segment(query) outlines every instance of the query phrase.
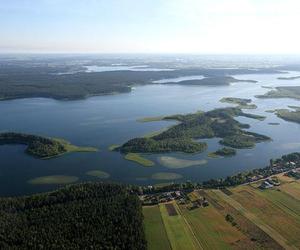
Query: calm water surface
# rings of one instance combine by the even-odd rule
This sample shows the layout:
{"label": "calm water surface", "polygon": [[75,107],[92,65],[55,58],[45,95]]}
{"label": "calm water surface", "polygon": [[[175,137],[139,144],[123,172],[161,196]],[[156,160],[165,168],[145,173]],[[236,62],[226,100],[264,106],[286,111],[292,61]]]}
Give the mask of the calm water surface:
{"label": "calm water surface", "polygon": [[[36,177],[48,175],[71,175],[78,176],[80,181],[96,180],[85,173],[90,170],[101,170],[110,174],[109,181],[147,185],[167,181],[160,181],[150,178],[156,172],[173,172],[183,175],[181,180],[203,181],[211,178],[224,177],[248,169],[263,167],[268,163],[270,158],[274,158],[286,153],[300,150],[300,125],[279,119],[274,114],[264,112],[270,109],[285,108],[289,105],[300,105],[299,101],[288,99],[255,99],[254,95],[268,92],[264,87],[299,85],[299,80],[276,80],[280,76],[287,76],[278,74],[260,75],[237,75],[236,78],[257,80],[258,84],[250,83],[236,83],[230,86],[212,87],[197,86],[161,85],[157,84],[137,87],[130,93],[116,95],[95,97],[77,101],[58,101],[50,99],[39,98],[4,101],[0,102],[0,115],[2,119],[0,126],[1,131],[15,131],[63,138],[77,145],[98,147],[101,151],[90,153],[73,153],[48,160],[40,160],[24,154],[25,146],[13,145],[0,146],[0,196],[26,194],[50,190],[58,187],[54,185],[47,185],[41,186],[29,184],[28,180]],[[146,168],[135,163],[124,160],[121,154],[117,152],[109,152],[108,147],[112,144],[121,144],[134,137],[141,136],[161,129],[175,123],[166,121],[146,123],[140,123],[135,120],[144,117],[194,112],[198,110],[209,110],[230,105],[218,102],[223,97],[233,97],[252,98],[258,109],[245,111],[266,116],[265,122],[246,118],[238,118],[239,121],[251,124],[250,130],[270,136],[273,140],[269,142],[260,143],[253,149],[238,150],[236,157],[212,159],[207,157],[207,153],[219,149],[218,139],[208,139],[208,150],[200,154],[191,155],[180,153],[146,155],[157,164],[153,167]],[[160,164],[159,157],[168,156],[184,159],[197,160],[206,159],[208,164],[178,169],[170,169]],[[279,122],[280,126],[271,126],[268,122]],[[300,75],[299,72],[289,72],[288,76]]]}

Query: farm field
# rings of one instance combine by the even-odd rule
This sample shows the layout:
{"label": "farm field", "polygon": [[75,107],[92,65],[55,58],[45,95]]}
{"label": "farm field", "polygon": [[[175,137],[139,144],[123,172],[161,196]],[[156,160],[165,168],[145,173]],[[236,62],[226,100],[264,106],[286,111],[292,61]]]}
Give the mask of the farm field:
{"label": "farm field", "polygon": [[145,227],[145,232],[147,240],[147,246],[149,250],[160,249],[167,249],[165,250],[171,249],[169,242],[164,225],[162,219],[160,211],[159,206],[147,206],[143,208],[144,221]]}
{"label": "farm field", "polygon": [[[269,233],[271,237],[281,243],[287,248],[286,244],[294,248],[300,248],[300,240],[299,236],[300,232],[300,227],[299,212],[299,202],[294,200],[285,194],[277,194],[281,191],[276,191],[276,189],[266,190],[260,191],[259,189],[255,189],[249,186],[241,186],[230,190],[234,193],[231,198],[237,202],[246,210],[244,213],[254,215],[253,221],[261,225],[266,228],[265,232]],[[285,200],[281,203],[280,199]]]}
{"label": "farm field", "polygon": [[[178,204],[174,201],[168,205],[164,204],[144,208],[146,235],[148,242],[149,249],[300,249],[300,203],[299,199],[300,191],[300,182],[290,178],[280,176],[279,180],[284,180],[281,186],[266,190],[261,190],[250,185],[244,185],[222,190],[199,190],[188,194],[190,204],[201,197],[205,197],[209,201],[209,206],[190,209],[188,204]],[[159,220],[153,220],[153,215],[161,219]],[[151,229],[156,232],[150,235]]]}
{"label": "farm field", "polygon": [[169,240],[171,245],[171,248],[180,250],[181,249],[201,249],[201,248],[191,229],[189,224],[187,223],[185,218],[180,214],[178,207],[176,203],[173,203],[174,208],[177,210],[177,214],[171,213],[170,212],[168,207],[166,207],[166,204],[160,204],[159,206],[167,234]]}
{"label": "farm field", "polygon": [[184,209],[184,215],[191,226],[203,249],[229,249],[231,245],[236,244],[236,242],[242,241],[246,238],[238,229],[227,223],[223,216],[212,206],[208,206],[208,207],[196,209],[191,211]]}
{"label": "farm field", "polygon": [[299,201],[300,201],[300,182],[299,180],[297,181],[292,181],[283,185],[280,186],[280,190],[285,193],[291,196],[295,199]]}

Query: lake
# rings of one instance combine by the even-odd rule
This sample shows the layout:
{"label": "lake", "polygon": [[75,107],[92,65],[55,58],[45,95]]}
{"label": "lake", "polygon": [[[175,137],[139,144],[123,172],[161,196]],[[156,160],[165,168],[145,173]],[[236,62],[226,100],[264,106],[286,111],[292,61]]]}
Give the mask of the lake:
{"label": "lake", "polygon": [[[233,77],[238,79],[257,80],[259,83],[235,83],[229,86],[212,87],[202,86],[182,86],[174,84],[156,84],[135,87],[131,93],[93,97],[84,100],[68,101],[60,101],[42,98],[21,99],[4,101],[0,101],[0,114],[2,118],[0,126],[1,131],[12,131],[36,134],[53,137],[60,137],[80,146],[91,146],[99,148],[99,152],[87,153],[72,153],[48,160],[36,159],[24,153],[25,146],[19,145],[4,145],[0,146],[1,163],[0,168],[0,196],[27,194],[55,189],[58,185],[34,185],[27,182],[32,178],[49,175],[64,175],[77,176],[80,181],[86,181],[97,180],[97,177],[87,176],[86,172],[93,170],[100,170],[109,173],[110,177],[107,181],[112,181],[145,185],[150,185],[170,181],[153,179],[152,175],[159,172],[179,173],[183,178],[177,181],[203,181],[211,178],[224,177],[249,169],[263,167],[268,164],[270,158],[275,158],[287,153],[300,150],[300,141],[299,124],[288,122],[278,118],[273,114],[264,111],[277,108],[285,108],[289,105],[299,106],[300,102],[292,99],[255,99],[254,95],[266,93],[268,89],[262,87],[286,86],[297,85],[299,80],[276,80],[281,76],[297,76],[299,72],[289,72],[289,74],[262,74],[238,75]],[[237,150],[237,155],[229,158],[208,158],[206,154],[220,147],[216,138],[205,140],[208,144],[208,150],[200,154],[187,154],[179,153],[146,155],[147,158],[153,160],[157,165],[148,168],[126,160],[117,152],[109,152],[108,147],[113,144],[121,144],[134,137],[139,137],[161,129],[176,123],[166,121],[143,123],[137,121],[137,119],[154,116],[196,112],[198,110],[206,111],[219,107],[225,107],[231,105],[219,102],[222,97],[232,97],[251,98],[258,108],[254,110],[244,110],[247,112],[267,116],[266,121],[259,121],[247,118],[236,118],[240,121],[251,125],[250,131],[270,136],[272,141],[258,144],[254,149],[247,149]],[[198,161],[193,165],[183,168],[172,168],[162,160],[165,156],[178,158],[181,160]],[[279,122],[279,126],[269,125],[270,122]],[[202,76],[190,76],[193,78]],[[179,81],[173,78],[173,82]],[[165,79],[159,81],[163,83]]]}

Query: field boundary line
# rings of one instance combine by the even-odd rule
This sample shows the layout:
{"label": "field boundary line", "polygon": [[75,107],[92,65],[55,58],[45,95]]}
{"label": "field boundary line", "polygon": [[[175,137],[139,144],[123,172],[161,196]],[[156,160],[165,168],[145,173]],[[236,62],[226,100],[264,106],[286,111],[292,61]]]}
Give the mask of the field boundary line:
{"label": "field boundary line", "polygon": [[204,249],[201,244],[199,240],[197,238],[191,226],[188,222],[187,219],[186,219],[178,205],[176,203],[175,201],[175,203],[180,215],[181,215],[188,227],[197,243],[200,248],[200,249],[204,250]]}
{"label": "field boundary line", "polygon": [[160,215],[164,228],[168,241],[170,248],[171,249],[173,249],[171,242],[169,238],[169,236],[166,229],[166,225],[164,220],[162,214],[161,215],[160,205],[155,205],[158,206],[159,212],[160,210]]}
{"label": "field boundary line", "polygon": [[258,218],[257,216],[246,209],[238,202],[232,198],[228,196],[219,190],[212,190],[215,194],[227,203],[232,206],[244,216],[257,226],[266,233],[280,245],[285,249],[292,249],[296,250],[299,249],[294,246],[291,246],[287,244],[287,240],[278,233],[278,232],[268,225],[261,221],[258,222]]}

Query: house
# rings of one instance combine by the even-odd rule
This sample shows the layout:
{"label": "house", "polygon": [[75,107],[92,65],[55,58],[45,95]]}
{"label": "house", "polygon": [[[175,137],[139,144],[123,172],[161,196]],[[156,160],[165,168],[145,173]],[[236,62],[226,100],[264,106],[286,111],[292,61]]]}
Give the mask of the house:
{"label": "house", "polygon": [[258,187],[261,189],[268,189],[274,187],[274,185],[273,185],[266,180],[267,181],[265,181]]}

